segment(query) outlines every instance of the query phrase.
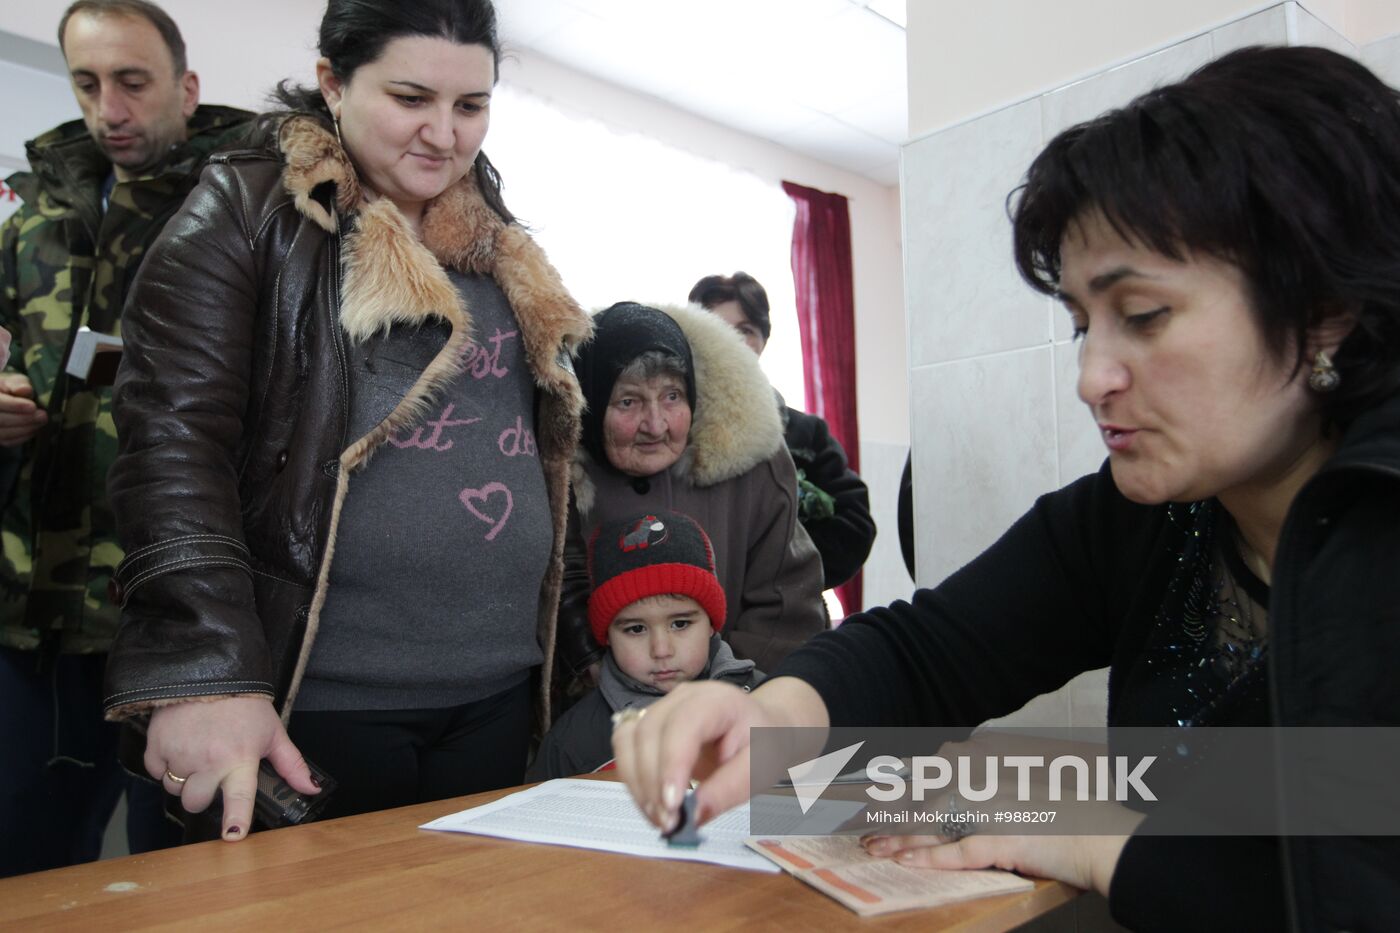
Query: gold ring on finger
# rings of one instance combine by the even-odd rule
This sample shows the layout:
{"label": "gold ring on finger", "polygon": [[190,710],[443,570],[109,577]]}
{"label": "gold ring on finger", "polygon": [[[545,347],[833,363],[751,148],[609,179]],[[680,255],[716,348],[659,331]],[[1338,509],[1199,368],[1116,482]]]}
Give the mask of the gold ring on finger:
{"label": "gold ring on finger", "polygon": [[175,774],[170,770],[168,768],[165,772],[164,777],[178,785],[184,785],[188,779],[188,777],[182,777]]}

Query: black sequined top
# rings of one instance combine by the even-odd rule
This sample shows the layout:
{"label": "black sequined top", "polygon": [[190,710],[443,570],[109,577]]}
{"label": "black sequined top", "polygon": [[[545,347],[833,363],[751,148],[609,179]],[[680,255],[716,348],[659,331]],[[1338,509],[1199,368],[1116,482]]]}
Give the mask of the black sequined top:
{"label": "black sequined top", "polygon": [[1145,724],[1189,726],[1261,726],[1269,724],[1267,685],[1267,619],[1269,590],[1240,558],[1234,522],[1214,500],[1169,508],[1169,519],[1185,532],[1175,568],[1151,625],[1142,656],[1145,675],[1134,680],[1136,689],[1122,698],[1116,719]]}

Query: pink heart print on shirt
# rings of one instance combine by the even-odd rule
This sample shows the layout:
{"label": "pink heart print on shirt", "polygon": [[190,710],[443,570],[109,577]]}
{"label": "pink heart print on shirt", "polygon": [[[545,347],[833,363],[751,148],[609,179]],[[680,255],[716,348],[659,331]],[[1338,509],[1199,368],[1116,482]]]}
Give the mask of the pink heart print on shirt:
{"label": "pink heart print on shirt", "polygon": [[[482,521],[495,526],[485,536],[485,541],[492,541],[505,525],[513,509],[513,497],[509,488],[500,482],[490,482],[479,489],[467,488],[462,490],[459,495],[460,501],[471,514]],[[478,509],[478,503],[484,504],[497,493],[505,496],[504,511],[498,519]]]}

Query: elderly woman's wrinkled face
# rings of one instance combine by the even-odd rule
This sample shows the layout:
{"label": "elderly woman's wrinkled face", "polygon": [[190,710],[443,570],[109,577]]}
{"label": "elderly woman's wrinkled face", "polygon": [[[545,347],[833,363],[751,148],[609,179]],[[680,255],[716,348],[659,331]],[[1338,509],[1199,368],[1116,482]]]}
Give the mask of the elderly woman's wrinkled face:
{"label": "elderly woman's wrinkled face", "polygon": [[684,381],[680,376],[664,374],[645,379],[619,378],[614,385],[603,421],[603,447],[609,462],[620,471],[631,476],[650,476],[669,468],[680,456],[686,447],[691,421],[691,410],[688,403]]}
{"label": "elderly woman's wrinkled face", "polygon": [[1184,502],[1267,489],[1317,465],[1325,454],[1318,411],[1306,387],[1306,368],[1294,373],[1291,350],[1280,359],[1268,349],[1250,303],[1243,272],[1227,262],[1196,254],[1179,261],[1123,239],[1097,212],[1072,225],[1063,242],[1061,289],[1079,341],[1080,373],[1077,392],[1091,410],[1107,448],[1115,484],[1126,497],[1140,503]]}

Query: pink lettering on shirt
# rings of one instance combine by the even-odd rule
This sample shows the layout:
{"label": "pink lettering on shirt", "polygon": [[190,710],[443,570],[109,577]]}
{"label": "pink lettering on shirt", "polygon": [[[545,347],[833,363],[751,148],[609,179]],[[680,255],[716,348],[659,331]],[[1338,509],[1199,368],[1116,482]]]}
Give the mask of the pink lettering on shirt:
{"label": "pink lettering on shirt", "polygon": [[[442,440],[443,432],[448,428],[469,425],[481,421],[479,417],[452,420],[451,416],[455,408],[455,404],[448,404],[437,419],[429,421],[416,429],[408,439],[402,440],[395,436],[388,437],[388,442],[397,448],[404,449],[412,448],[442,452],[452,449],[453,443],[452,439]],[[425,428],[431,429],[431,433],[424,439],[423,433]]]}
{"label": "pink lettering on shirt", "polygon": [[498,450],[507,457],[513,457],[521,455],[530,456],[537,456],[537,446],[533,433],[523,425],[523,417],[517,416],[515,425],[504,430],[498,438]]}
{"label": "pink lettering on shirt", "polygon": [[471,342],[464,346],[460,358],[463,364],[463,370],[477,380],[489,377],[500,378],[509,375],[509,369],[501,363],[501,355],[504,342],[519,335],[517,331],[508,331],[504,332],[497,328],[494,335],[488,341],[490,348]]}

